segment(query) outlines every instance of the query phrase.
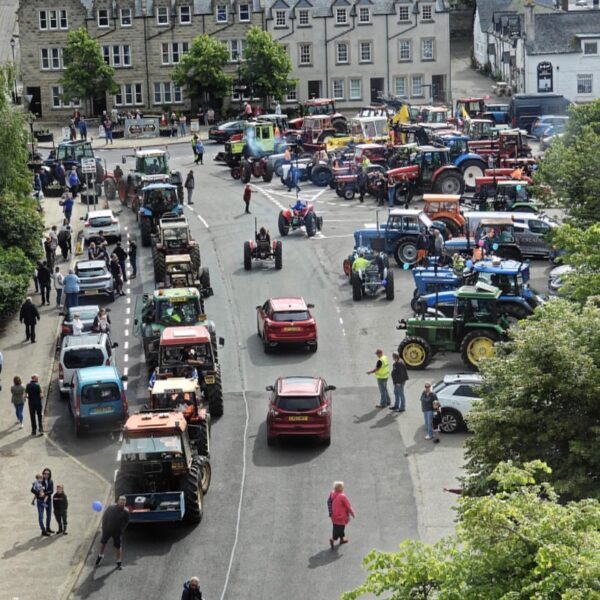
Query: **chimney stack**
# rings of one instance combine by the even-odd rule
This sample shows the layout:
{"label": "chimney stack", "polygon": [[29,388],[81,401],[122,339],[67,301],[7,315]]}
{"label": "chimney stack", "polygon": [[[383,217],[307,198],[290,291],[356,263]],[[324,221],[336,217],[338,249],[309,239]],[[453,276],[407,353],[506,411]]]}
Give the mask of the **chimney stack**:
{"label": "chimney stack", "polygon": [[528,41],[533,42],[535,38],[534,19],[534,7],[533,0],[524,0],[524,4],[525,8],[524,13],[524,29],[525,37]]}

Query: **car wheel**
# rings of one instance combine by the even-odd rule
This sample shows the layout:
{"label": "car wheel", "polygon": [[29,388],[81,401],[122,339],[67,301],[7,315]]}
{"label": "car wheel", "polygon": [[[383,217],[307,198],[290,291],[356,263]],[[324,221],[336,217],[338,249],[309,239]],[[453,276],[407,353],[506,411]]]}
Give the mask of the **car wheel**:
{"label": "car wheel", "polygon": [[322,445],[326,447],[329,447],[331,443],[331,437],[329,436],[322,439]]}
{"label": "car wheel", "polygon": [[453,409],[446,409],[442,408],[442,414],[440,423],[439,427],[442,432],[447,434],[456,432],[463,427],[463,419],[461,414],[457,411]]}

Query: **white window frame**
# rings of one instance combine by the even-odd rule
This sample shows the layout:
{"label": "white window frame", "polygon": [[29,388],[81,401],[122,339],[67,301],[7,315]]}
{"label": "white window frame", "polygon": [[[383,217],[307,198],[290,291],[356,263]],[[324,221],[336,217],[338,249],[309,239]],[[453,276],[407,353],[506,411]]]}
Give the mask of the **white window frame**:
{"label": "white window frame", "polygon": [[297,102],[298,98],[297,86],[289,88],[286,94],[285,102]]}
{"label": "white window frame", "polygon": [[40,48],[40,69],[43,70],[50,70],[50,55],[49,48]]}
{"label": "white window frame", "polygon": [[[408,96],[407,91],[407,79],[405,75],[400,76],[396,76],[394,79],[394,88],[396,96]],[[402,82],[402,91],[400,91],[399,83]]]}
{"label": "white window frame", "polygon": [[[350,101],[358,100],[362,100],[362,78],[350,78],[348,84],[348,96]],[[358,94],[353,93],[353,81],[354,83],[358,82]]]}
{"label": "white window frame", "polygon": [[348,10],[345,8],[336,8],[335,11],[335,24],[338,25],[347,25],[348,23]]}
{"label": "white window frame", "polygon": [[183,97],[182,88],[173,84],[172,82],[153,82],[153,92],[152,97],[153,101],[153,105],[159,105],[182,104],[184,100]]}
{"label": "white window frame", "polygon": [[[300,43],[298,46],[298,62],[299,66],[311,66],[313,63],[312,43]],[[308,61],[302,61],[303,55],[303,49],[308,47]]]}
{"label": "white window frame", "polygon": [[97,10],[97,24],[98,28],[110,28],[110,12],[108,8],[101,8]]}
{"label": "white window frame", "polygon": [[[119,92],[113,96],[113,102],[115,106],[136,106],[143,105],[143,90],[142,83],[137,83],[123,84],[120,87]],[[131,102],[127,102],[126,100],[128,93],[131,97]]]}
{"label": "white window frame", "polygon": [[[61,98],[62,92],[62,86],[58,85],[54,85],[50,87],[52,101],[51,99],[51,107],[53,110],[65,108],[76,108],[81,106],[80,99],[75,99],[68,103],[64,103]],[[58,100],[58,103],[55,101]]]}
{"label": "white window frame", "polygon": [[38,10],[38,21],[39,29],[44,31],[53,30],[68,30],[68,15],[67,10],[63,9],[57,10]]}
{"label": "white window frame", "polygon": [[38,13],[38,19],[39,29],[42,30],[48,30],[48,15],[46,10],[39,10]]}
{"label": "white window frame", "polygon": [[[250,22],[251,20],[251,7],[249,3],[241,3],[238,7],[238,18],[239,22]],[[246,7],[245,14],[247,14],[247,18],[242,18],[242,7]]]}
{"label": "white window frame", "polygon": [[[336,64],[346,65],[350,63],[350,58],[349,43],[344,41],[336,43]],[[339,52],[345,48],[345,60],[344,58],[341,52]]]}
{"label": "white window frame", "polygon": [[122,53],[120,45],[111,45],[111,51],[112,63],[115,68],[120,68],[122,65]]}
{"label": "white window frame", "polygon": [[306,27],[310,26],[310,14],[309,9],[303,8],[305,9],[298,9],[298,27]]}
{"label": "white window frame", "polygon": [[131,27],[133,22],[132,19],[132,8],[120,8],[120,23],[121,27]]}
{"label": "white window frame", "polygon": [[[591,95],[593,92],[593,73],[587,73],[583,74],[576,74],[577,95]],[[587,85],[589,82],[589,91],[580,91],[580,86]]]}
{"label": "white window frame", "polygon": [[[587,40],[582,42],[582,52],[584,56],[598,56],[598,42],[597,40],[591,41],[592,40]],[[594,52],[587,52],[586,49],[587,46],[593,46],[595,47]]]}
{"label": "white window frame", "polygon": [[161,55],[161,65],[165,66],[168,65],[178,64],[183,56],[189,51],[189,41],[183,41],[181,42],[165,42],[161,43],[160,53]]}
{"label": "white window frame", "polygon": [[114,45],[103,45],[101,49],[105,63],[115,68],[130,68],[132,65],[132,59],[131,46],[127,44],[123,45]]}
{"label": "white window frame", "polygon": [[[332,96],[334,100],[342,101],[345,100],[345,80],[342,78],[333,78],[331,82],[332,84]],[[341,95],[336,93],[336,85],[341,84]]]}
{"label": "white window frame", "polygon": [[410,21],[410,13],[409,6],[407,5],[399,5],[398,10],[398,19],[400,23],[406,23]]}
{"label": "white window frame", "polygon": [[[67,10],[63,9],[59,10],[59,29],[64,30],[68,30],[68,17]],[[64,20],[64,25],[63,23]]]}
{"label": "white window frame", "polygon": [[[418,98],[424,98],[424,76],[421,74],[415,74],[411,76],[411,97]],[[415,79],[420,78],[420,93],[415,93]]]}
{"label": "white window frame", "polygon": [[283,9],[274,10],[275,14],[274,20],[275,18],[274,28],[283,28],[287,27],[287,11]]}
{"label": "white window frame", "polygon": [[[433,21],[433,5],[431,4],[422,4],[422,21],[429,22]],[[428,15],[426,17],[426,13],[427,11]]]}
{"label": "white window frame", "polygon": [[243,61],[243,55],[245,50],[246,44],[246,39],[234,39],[228,40],[229,62],[234,63],[238,61],[238,58]]}
{"label": "white window frame", "polygon": [[[364,64],[373,63],[373,45],[371,41],[367,40],[362,40],[364,41],[359,41],[359,63]],[[363,58],[363,49],[364,47],[368,48],[368,58]]]}
{"label": "white window frame", "polygon": [[[398,62],[408,62],[412,61],[412,41],[409,39],[400,39],[398,42]],[[408,50],[408,57],[403,57],[402,54],[403,46],[405,43]]]}
{"label": "white window frame", "polygon": [[[178,14],[179,24],[185,26],[192,25],[192,5],[180,5],[179,7]],[[184,9],[187,9],[186,19],[184,19]]]}
{"label": "white window frame", "polygon": [[[367,24],[371,23],[371,8],[369,7],[362,6],[358,8],[358,20],[359,24]],[[362,17],[364,16],[362,15],[366,15],[366,19]]]}
{"label": "white window frame", "polygon": [[[425,61],[429,62],[431,61],[435,61],[436,57],[435,38],[421,38],[421,61]],[[431,44],[431,56],[426,56],[426,45]]]}
{"label": "white window frame", "polygon": [[228,23],[228,9],[227,4],[217,4],[215,8],[215,19],[217,23]]}
{"label": "white window frame", "polygon": [[170,22],[169,7],[167,6],[156,6],[156,25],[161,27],[165,26],[169,26]]}

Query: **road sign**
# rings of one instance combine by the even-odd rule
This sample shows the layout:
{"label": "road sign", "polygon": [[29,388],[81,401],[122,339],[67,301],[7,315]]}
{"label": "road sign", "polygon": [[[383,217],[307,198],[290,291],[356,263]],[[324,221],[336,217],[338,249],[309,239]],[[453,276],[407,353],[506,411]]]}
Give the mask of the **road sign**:
{"label": "road sign", "polygon": [[82,174],[96,174],[96,160],[93,158],[82,158],[81,163]]}

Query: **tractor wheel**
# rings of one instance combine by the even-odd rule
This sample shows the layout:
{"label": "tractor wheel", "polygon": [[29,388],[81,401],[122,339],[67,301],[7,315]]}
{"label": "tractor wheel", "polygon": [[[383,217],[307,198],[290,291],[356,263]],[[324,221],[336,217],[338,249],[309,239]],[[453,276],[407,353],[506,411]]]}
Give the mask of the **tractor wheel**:
{"label": "tractor wheel", "polygon": [[337,185],[337,184],[334,177],[333,178],[333,173],[332,171],[332,176],[329,182],[329,187],[334,190],[336,189]]}
{"label": "tractor wheel", "polygon": [[210,331],[211,346],[213,351],[214,359],[217,363],[218,361],[218,345],[216,335],[216,333],[214,330]]}
{"label": "tractor wheel", "polygon": [[269,164],[267,164],[262,175],[263,181],[268,183],[272,181],[273,176],[274,172],[273,167]]}
{"label": "tractor wheel", "polygon": [[449,233],[452,237],[456,237],[460,235],[461,231],[460,227],[456,222],[451,219],[447,217],[441,217],[434,220],[442,222],[446,227]]}
{"label": "tractor wheel", "polygon": [[141,237],[142,247],[150,247],[151,245],[152,224],[149,218],[142,218],[140,223]]}
{"label": "tractor wheel", "polygon": [[532,314],[532,311],[518,304],[510,302],[498,302],[497,307],[498,313],[504,315],[507,319],[510,326],[517,325],[518,321],[525,319]]}
{"label": "tractor wheel", "polygon": [[332,122],[333,129],[334,128],[335,129],[337,134],[346,134],[347,132],[347,124],[346,120],[338,119]]}
{"label": "tractor wheel", "polygon": [[352,187],[348,186],[343,187],[343,191],[342,195],[345,200],[350,200],[354,199],[355,195],[355,190],[353,186]]}
{"label": "tractor wheel", "polygon": [[347,278],[348,278],[349,282],[351,281],[351,277],[352,271],[351,272],[352,261],[351,257],[344,259],[343,264],[343,271]]}
{"label": "tractor wheel", "polygon": [[166,271],[166,258],[164,254],[160,252],[155,250],[155,247],[153,247],[153,258],[154,276],[156,284],[161,283],[165,281]]}
{"label": "tractor wheel", "polygon": [[358,273],[352,273],[351,277],[352,291],[352,297],[354,301],[361,301],[363,293],[362,286],[362,281]]}
{"label": "tractor wheel", "polygon": [[387,300],[390,301],[394,300],[395,295],[394,280],[394,276],[392,271],[388,268],[387,277],[387,282],[385,287],[386,297]]}
{"label": "tractor wheel", "polygon": [[116,190],[117,192],[115,181],[111,179],[106,179],[103,183],[104,194],[107,200],[114,200],[116,196]]}
{"label": "tractor wheel", "polygon": [[276,241],[275,244],[274,255],[275,253],[275,267],[278,271],[282,269],[282,242],[280,241]]}
{"label": "tractor wheel", "polygon": [[432,192],[437,194],[454,195],[459,195],[463,194],[465,185],[464,179],[461,173],[452,169],[451,171],[444,171],[438,176],[433,184]]}
{"label": "tractor wheel", "polygon": [[252,175],[252,167],[250,163],[246,162],[241,164],[241,173],[240,178],[242,183],[246,184],[250,182]]}
{"label": "tractor wheel", "polygon": [[420,312],[419,306],[420,296],[418,293],[418,289],[414,291],[418,294],[412,298],[410,302],[410,304],[411,308],[415,314],[419,314]]}
{"label": "tractor wheel", "polygon": [[210,486],[212,478],[212,470],[210,462],[208,457],[201,456],[199,476],[201,488],[204,496],[208,493]]}
{"label": "tractor wheel", "polygon": [[466,366],[472,369],[477,370],[481,361],[494,356],[495,352],[494,346],[498,336],[493,331],[484,329],[480,329],[469,332],[463,339],[460,347],[461,357]]}
{"label": "tractor wheel", "polygon": [[320,187],[324,187],[328,186],[332,178],[332,173],[330,169],[324,166],[318,166],[311,171],[311,180],[313,184]]}
{"label": "tractor wheel", "polygon": [[421,337],[411,336],[412,337],[407,337],[398,345],[398,353],[406,365],[408,369],[421,369],[426,367],[430,361],[432,356],[431,348],[428,342]]}
{"label": "tractor wheel", "polygon": [[189,253],[191,259],[192,267],[193,272],[195,273],[199,271],[201,265],[201,261],[200,250],[198,245],[190,246]]}
{"label": "tractor wheel", "polygon": [[250,243],[249,241],[245,241],[244,244],[244,251],[243,249],[244,257],[244,268],[247,272],[248,271],[252,269],[252,259]]}
{"label": "tractor wheel", "polygon": [[236,166],[231,167],[230,172],[231,177],[236,180],[239,180],[241,176],[241,169],[239,165],[234,165]]}
{"label": "tractor wheel", "polygon": [[406,264],[413,265],[416,261],[417,257],[416,238],[410,237],[405,237],[399,239],[394,252],[394,256],[398,265],[402,267]]}
{"label": "tractor wheel", "polygon": [[337,196],[338,196],[341,198],[345,197],[344,196],[344,188],[340,186],[336,186],[335,191]]}
{"label": "tractor wheel", "polygon": [[203,494],[200,477],[200,471],[201,467],[199,459],[194,459],[190,471],[185,475],[183,488],[185,506],[183,520],[189,524],[197,524],[202,520],[203,512]]}
{"label": "tractor wheel", "polygon": [[219,417],[223,415],[224,409],[222,386],[221,377],[220,373],[215,374],[215,383],[206,386],[206,396],[209,406],[210,414],[215,417]]}
{"label": "tractor wheel", "polygon": [[118,471],[115,480],[114,491],[115,489],[115,497],[117,500],[119,496],[135,493],[139,491],[138,486],[137,478],[131,475],[132,474],[126,475],[119,471]]}
{"label": "tractor wheel", "polygon": [[442,432],[447,434],[456,432],[464,428],[464,422],[461,414],[457,411],[453,409],[447,408],[442,409],[441,419],[439,427]]}
{"label": "tractor wheel", "polygon": [[[210,450],[210,436],[208,419],[210,418],[207,414],[207,418],[201,421],[194,427],[190,429],[190,434],[193,430],[195,437],[198,454],[202,456],[209,456]],[[206,490],[203,490],[206,494]]]}
{"label": "tractor wheel", "polygon": [[127,206],[128,196],[127,186],[125,180],[121,179],[118,184],[117,190],[119,197],[121,203],[125,206]]}
{"label": "tractor wheel", "polygon": [[289,231],[289,224],[286,218],[282,212],[280,212],[278,218],[278,227],[280,234],[280,235],[284,237],[288,235]]}
{"label": "tractor wheel", "polygon": [[313,212],[309,212],[306,217],[305,221],[305,225],[306,231],[308,237],[312,237],[316,234],[317,230],[317,220],[315,215]]}
{"label": "tractor wheel", "polygon": [[274,168],[274,174],[279,177],[281,178],[283,173],[283,167],[284,161],[282,160],[277,160],[279,161],[275,161]]}
{"label": "tractor wheel", "polygon": [[251,171],[253,176],[257,178],[262,177],[263,171],[260,161],[253,161],[251,164]]}
{"label": "tractor wheel", "polygon": [[483,177],[485,170],[487,167],[484,162],[476,159],[470,159],[463,162],[460,166],[464,180],[464,186],[467,191],[475,191],[475,179],[478,178]]}

